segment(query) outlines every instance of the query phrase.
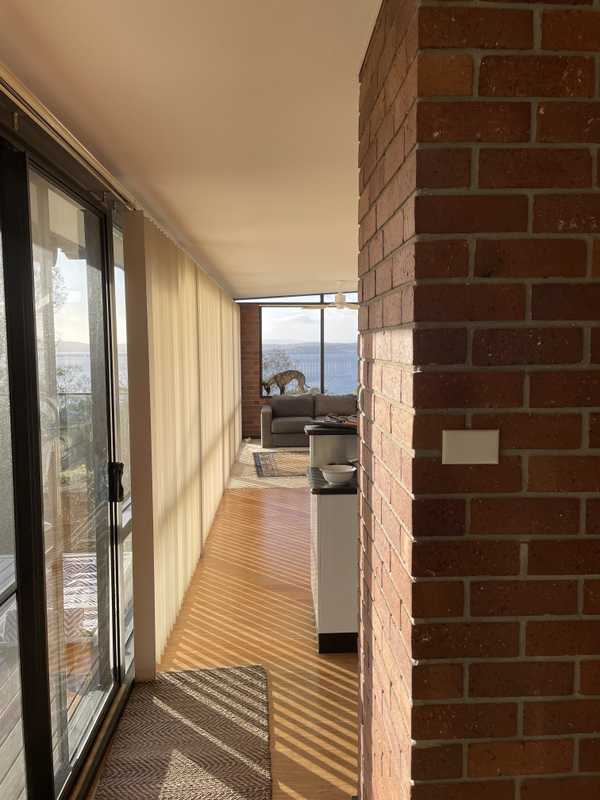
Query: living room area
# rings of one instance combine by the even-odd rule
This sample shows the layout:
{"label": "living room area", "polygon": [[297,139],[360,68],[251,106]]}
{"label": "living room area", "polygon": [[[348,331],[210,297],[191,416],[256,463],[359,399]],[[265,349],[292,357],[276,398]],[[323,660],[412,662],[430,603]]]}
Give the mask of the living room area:
{"label": "living room area", "polygon": [[232,480],[245,479],[265,488],[276,485],[276,481],[288,486],[306,486],[306,473],[310,464],[308,426],[323,424],[356,428],[358,375],[358,292],[342,292],[245,300],[240,302],[241,388],[242,398],[242,447],[238,464],[232,473]]}

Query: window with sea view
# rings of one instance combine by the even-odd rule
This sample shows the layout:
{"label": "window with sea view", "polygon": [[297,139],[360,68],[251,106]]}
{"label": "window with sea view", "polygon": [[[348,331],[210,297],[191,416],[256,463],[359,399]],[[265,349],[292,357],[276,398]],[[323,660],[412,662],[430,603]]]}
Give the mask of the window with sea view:
{"label": "window with sea view", "polygon": [[[332,394],[348,394],[357,392],[358,370],[357,343],[358,325],[358,312],[351,308],[316,308],[293,306],[286,308],[263,306],[261,314],[262,357],[262,396],[279,394],[282,385],[285,394],[295,394],[305,391]],[[329,295],[325,295],[325,302],[330,302]]]}

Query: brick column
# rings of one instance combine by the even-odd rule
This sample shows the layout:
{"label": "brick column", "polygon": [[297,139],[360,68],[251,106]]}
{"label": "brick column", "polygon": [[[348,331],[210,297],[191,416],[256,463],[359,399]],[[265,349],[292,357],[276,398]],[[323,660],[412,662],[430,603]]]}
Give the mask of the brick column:
{"label": "brick column", "polygon": [[261,367],[260,360],[261,356],[260,305],[243,303],[240,307],[241,376],[242,410],[242,437],[260,437],[260,408],[265,402],[261,397]]}
{"label": "brick column", "polygon": [[382,7],[361,74],[360,115],[360,200],[359,313],[362,398],[360,494],[361,534],[361,607],[360,644],[361,676],[361,800],[389,799],[402,800],[410,796],[412,670],[411,665],[411,531],[412,502],[410,493],[412,406],[412,320],[414,257],[414,210],[417,164],[417,3],[386,3]]}
{"label": "brick column", "polygon": [[[363,387],[361,498],[362,534],[362,800],[410,797],[420,800],[557,800],[564,797],[595,798],[600,794],[600,242],[600,198],[596,142],[600,142],[600,107],[596,50],[600,52],[600,10],[546,7],[509,8],[491,3],[421,5],[385,0],[361,73],[360,188],[361,379]],[[498,466],[442,466],[441,430],[466,427],[500,429],[501,457]]]}

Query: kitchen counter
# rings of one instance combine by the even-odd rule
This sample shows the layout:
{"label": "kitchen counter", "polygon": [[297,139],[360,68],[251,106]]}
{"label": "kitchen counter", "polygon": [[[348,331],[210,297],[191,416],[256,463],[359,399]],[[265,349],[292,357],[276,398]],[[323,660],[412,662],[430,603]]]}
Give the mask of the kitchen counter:
{"label": "kitchen counter", "polygon": [[330,425],[315,423],[306,425],[304,429],[309,438],[310,456],[310,467],[318,467],[336,463],[340,464],[352,462],[357,458],[358,450],[358,437],[356,428],[339,425]]}
{"label": "kitchen counter", "polygon": [[357,435],[357,427],[353,426],[338,424],[314,423],[305,426],[305,433],[310,436],[335,435]]}

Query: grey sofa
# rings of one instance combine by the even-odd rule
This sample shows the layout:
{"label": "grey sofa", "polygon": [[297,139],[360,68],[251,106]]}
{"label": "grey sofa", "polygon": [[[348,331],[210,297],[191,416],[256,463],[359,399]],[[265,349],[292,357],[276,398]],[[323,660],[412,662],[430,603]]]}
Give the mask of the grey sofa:
{"label": "grey sofa", "polygon": [[330,414],[352,415],[357,412],[357,399],[355,395],[338,395],[305,394],[274,397],[269,400],[269,404],[261,408],[261,443],[263,448],[291,446],[308,446],[308,437],[304,432],[305,425],[317,422]]}

